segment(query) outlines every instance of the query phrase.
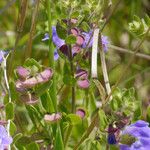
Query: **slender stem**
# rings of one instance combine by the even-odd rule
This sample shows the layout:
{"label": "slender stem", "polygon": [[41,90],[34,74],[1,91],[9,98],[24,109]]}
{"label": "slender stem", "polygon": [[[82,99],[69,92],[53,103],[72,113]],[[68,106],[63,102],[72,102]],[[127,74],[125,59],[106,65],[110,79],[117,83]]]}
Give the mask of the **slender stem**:
{"label": "slender stem", "polygon": [[72,131],[73,126],[71,125],[70,124],[67,130],[67,131],[64,142],[64,146],[66,147],[70,136]]}
{"label": "slender stem", "polygon": [[118,80],[112,89],[111,93],[108,95],[105,101],[105,104],[107,104],[112,94],[120,82],[124,77],[126,74],[126,73],[128,70],[130,66],[133,62],[136,55],[139,50],[140,47],[146,38],[150,30],[150,26],[142,39],[136,46],[134,49],[134,53],[130,59],[127,65],[124,70],[121,74]]}
{"label": "slender stem", "polygon": [[[102,40],[101,33],[99,33],[100,40],[99,38],[100,53],[101,63],[101,64],[103,75],[104,80],[106,89],[108,96],[111,92],[111,89],[108,76],[106,63],[105,58],[105,53],[103,49]],[[112,96],[111,95],[110,100],[112,100]]]}
{"label": "slender stem", "polygon": [[[135,53],[131,50],[120,47],[112,45],[108,45],[108,47],[114,50],[116,50],[122,53],[127,53],[132,55]],[[135,56],[141,58],[145,59],[150,60],[150,55],[145,54],[141,53],[138,52],[138,54],[137,52]]]}
{"label": "slender stem", "polygon": [[36,24],[37,17],[39,5],[39,2],[41,1],[37,0],[36,1],[35,8],[33,12],[32,19],[31,27],[30,28],[30,32],[29,39],[27,45],[27,47],[25,53],[25,59],[30,57],[31,56],[32,48],[33,37],[35,32]]}
{"label": "slender stem", "polygon": [[[49,36],[50,37],[49,42],[49,65],[53,70],[55,70],[54,55],[54,50],[52,40],[52,28],[51,19],[52,21],[51,16],[51,0],[46,0],[46,6],[48,18],[48,22]],[[57,111],[57,98],[56,93],[57,95],[56,90],[56,84],[55,71],[54,71],[53,80],[52,86],[51,87],[49,91],[53,102],[55,111]]]}
{"label": "slender stem", "polygon": [[18,15],[17,25],[17,29],[16,33],[17,31],[16,38],[14,48],[13,48],[10,60],[11,63],[10,64],[8,67],[8,80],[9,78],[10,77],[12,73],[13,67],[15,56],[16,49],[20,38],[20,35],[23,30],[24,25],[26,17],[26,15],[28,4],[28,0],[22,0],[21,2],[20,11]]}
{"label": "slender stem", "polygon": [[80,146],[85,140],[87,137],[88,139],[88,137],[96,125],[98,120],[98,113],[96,113],[95,116],[94,116],[92,121],[90,125],[84,133],[80,140],[75,146],[73,150],[77,150]]}

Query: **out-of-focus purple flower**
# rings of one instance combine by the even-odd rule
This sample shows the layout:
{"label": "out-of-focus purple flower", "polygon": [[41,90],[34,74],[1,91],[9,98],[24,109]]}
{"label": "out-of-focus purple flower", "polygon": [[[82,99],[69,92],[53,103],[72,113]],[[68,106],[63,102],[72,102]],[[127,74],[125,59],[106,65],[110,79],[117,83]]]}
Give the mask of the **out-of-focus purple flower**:
{"label": "out-of-focus purple flower", "polygon": [[76,114],[78,115],[83,119],[85,117],[86,113],[84,109],[80,108],[78,110],[77,108]]}
{"label": "out-of-focus purple flower", "polygon": [[41,40],[44,41],[49,40],[49,34],[47,33],[45,33],[44,38]]}
{"label": "out-of-focus purple flower", "polygon": [[4,56],[8,54],[8,51],[6,51],[0,50],[0,64],[3,60],[3,57],[6,57]]}
{"label": "out-of-focus purple flower", "polygon": [[7,149],[10,144],[11,144],[13,140],[12,141],[12,137],[8,136],[8,134],[5,128],[3,127],[5,126],[0,125],[0,150],[4,150]]}
{"label": "out-of-focus purple flower", "polygon": [[87,71],[82,69],[78,69],[75,76],[77,79],[77,84],[80,88],[85,89],[87,89],[90,85],[90,83],[88,79],[88,75]]}
{"label": "out-of-focus purple flower", "polygon": [[[93,36],[91,39],[92,33],[92,31],[88,32],[89,33],[85,32],[81,33],[83,34],[85,40],[82,46],[84,48],[86,48],[87,45],[88,48],[92,47],[93,41]],[[109,37],[105,36],[102,35],[101,39],[102,37],[102,45],[105,52],[107,52],[108,48],[109,40],[108,42],[108,38]],[[90,43],[89,41],[90,39]]]}
{"label": "out-of-focus purple flower", "polygon": [[150,124],[144,121],[140,120],[135,123],[128,126],[123,130],[122,135],[130,135],[136,138],[137,139],[132,145],[128,145],[122,144],[120,146],[120,150],[149,150],[150,148],[150,128],[147,126]]}
{"label": "out-of-focus purple flower", "polygon": [[[92,43],[93,43],[93,38],[90,37],[92,36],[92,31],[89,31],[89,32],[82,32],[82,34],[84,37],[85,40],[82,46],[83,48],[86,48],[86,46],[88,46],[88,48],[92,47]],[[91,41],[89,42],[89,40]],[[90,39],[91,39],[91,40]],[[89,43],[89,44],[88,43]]]}
{"label": "out-of-focus purple flower", "polygon": [[24,80],[30,75],[30,71],[27,69],[21,66],[17,67],[16,71],[18,76],[20,80]]}
{"label": "out-of-focus purple flower", "polygon": [[107,140],[108,144],[112,144],[111,145],[118,143],[117,142],[115,134],[116,133],[118,129],[113,127],[113,126],[111,123],[108,128],[108,136]]}
{"label": "out-of-focus purple flower", "polygon": [[57,51],[56,49],[54,52],[54,60],[58,60],[59,56],[58,52]]}
{"label": "out-of-focus purple flower", "polygon": [[108,37],[107,36],[103,36],[102,34],[102,45],[105,52],[107,52],[108,48],[109,40],[108,42]]}

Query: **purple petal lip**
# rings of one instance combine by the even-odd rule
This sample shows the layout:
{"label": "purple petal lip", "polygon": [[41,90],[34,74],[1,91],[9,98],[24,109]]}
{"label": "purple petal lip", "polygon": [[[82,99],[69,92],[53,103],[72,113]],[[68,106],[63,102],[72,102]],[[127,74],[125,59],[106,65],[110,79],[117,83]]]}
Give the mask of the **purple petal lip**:
{"label": "purple petal lip", "polygon": [[75,76],[76,78],[81,77],[85,78],[89,76],[88,75],[87,71],[82,69],[78,69]]}
{"label": "purple petal lip", "polygon": [[61,113],[54,113],[52,114],[47,114],[44,116],[44,120],[47,122],[54,122],[59,121],[62,117]]}
{"label": "purple petal lip", "polygon": [[142,127],[146,127],[147,126],[148,128],[149,123],[142,120],[138,120],[137,122],[129,126]]}
{"label": "purple petal lip", "polygon": [[79,32],[77,28],[72,28],[71,31],[72,34],[76,36],[80,33]]}
{"label": "purple petal lip", "polygon": [[90,84],[88,80],[86,79],[82,80],[78,80],[77,82],[77,84],[80,88],[87,89],[88,88]]}
{"label": "purple petal lip", "polygon": [[17,67],[16,71],[20,79],[26,79],[30,74],[29,70],[21,66]]}
{"label": "purple petal lip", "polygon": [[3,60],[3,56],[4,58],[8,53],[8,51],[0,50],[0,64]]}
{"label": "purple petal lip", "polygon": [[83,109],[79,109],[76,111],[76,115],[78,115],[83,119],[84,118],[86,114],[84,110]]}

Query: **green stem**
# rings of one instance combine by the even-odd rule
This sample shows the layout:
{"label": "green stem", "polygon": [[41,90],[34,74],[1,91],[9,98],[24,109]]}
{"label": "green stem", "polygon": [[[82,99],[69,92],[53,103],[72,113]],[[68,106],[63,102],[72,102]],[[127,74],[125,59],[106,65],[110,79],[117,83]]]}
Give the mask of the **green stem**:
{"label": "green stem", "polygon": [[46,0],[46,6],[48,18],[48,22],[49,36],[50,37],[49,42],[49,66],[54,70],[53,81],[52,85],[49,91],[50,91],[51,99],[52,99],[55,111],[57,111],[57,102],[56,89],[56,85],[55,70],[54,55],[54,50],[52,40],[52,31],[51,16],[51,2],[50,0]]}
{"label": "green stem", "polygon": [[84,133],[79,142],[79,143],[76,144],[73,150],[77,150],[83,142],[84,142],[87,137],[88,139],[88,137],[93,130],[97,123],[98,119],[98,111],[93,118],[93,119],[90,125]]}
{"label": "green stem", "polygon": [[64,141],[64,145],[66,148],[68,141],[68,140],[71,134],[73,126],[71,125],[70,124],[67,130],[66,136]]}

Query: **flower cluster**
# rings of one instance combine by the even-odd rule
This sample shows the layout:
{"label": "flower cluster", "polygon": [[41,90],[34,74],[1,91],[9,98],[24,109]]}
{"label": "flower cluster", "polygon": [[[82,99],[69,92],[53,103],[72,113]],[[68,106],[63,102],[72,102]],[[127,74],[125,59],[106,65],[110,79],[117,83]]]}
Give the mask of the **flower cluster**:
{"label": "flower cluster", "polygon": [[[87,47],[89,48],[92,47],[93,42],[93,38],[92,36],[93,32],[92,30],[88,32],[83,32],[83,31],[79,29],[74,27],[74,28],[71,29],[71,34],[73,34],[76,38],[77,39],[75,44],[72,47],[72,52],[73,56],[80,52],[83,49]],[[56,28],[54,25],[52,28],[52,38],[53,42],[55,45],[57,49],[57,50],[54,51],[54,58],[56,61],[59,57],[59,55],[57,51],[58,50],[60,50],[63,54],[68,55],[68,48],[65,42],[65,40],[64,40],[59,37],[57,33]],[[102,42],[103,48],[105,52],[108,50],[108,46],[109,42],[107,36],[103,36],[102,34]],[[43,41],[49,40],[49,35],[47,32],[42,40]]]}
{"label": "flower cluster", "polygon": [[16,89],[21,95],[20,97],[22,101],[26,103],[27,104],[34,104],[38,102],[38,97],[34,94],[36,93],[30,93],[30,89],[31,89],[40,84],[47,82],[52,78],[53,72],[50,68],[46,68],[45,70],[41,72],[36,74],[36,75],[32,77],[30,76],[30,72],[29,70],[25,68],[20,66],[20,67],[17,68],[16,71],[19,79],[18,80],[16,83]]}

